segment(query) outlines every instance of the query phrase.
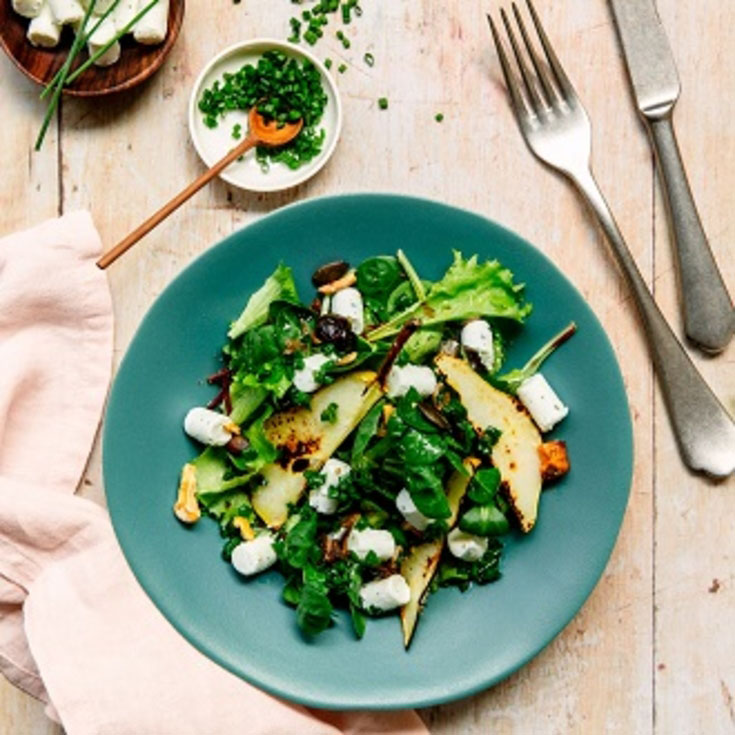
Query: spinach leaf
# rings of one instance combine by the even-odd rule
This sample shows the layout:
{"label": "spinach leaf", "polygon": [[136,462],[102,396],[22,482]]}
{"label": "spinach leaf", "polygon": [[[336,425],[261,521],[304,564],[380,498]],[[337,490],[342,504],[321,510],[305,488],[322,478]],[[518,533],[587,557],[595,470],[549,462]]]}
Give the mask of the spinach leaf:
{"label": "spinach leaf", "polygon": [[382,414],[384,402],[381,400],[373,406],[360,423],[355,433],[350,462],[354,466],[358,466],[364,464],[364,454],[371,440],[377,432]]}
{"label": "spinach leaf", "polygon": [[459,527],[462,531],[480,536],[495,536],[502,535],[508,532],[510,526],[506,516],[494,505],[480,505],[472,508],[463,514],[459,521]]}
{"label": "spinach leaf", "polygon": [[399,448],[399,456],[409,467],[413,468],[417,466],[432,465],[438,461],[445,453],[447,448],[445,440],[440,435],[423,433],[412,428],[406,431],[401,438]]}
{"label": "spinach leaf", "polygon": [[491,503],[497,494],[501,479],[500,473],[496,467],[479,469],[474,476],[467,493],[469,499],[478,504],[483,505]]}
{"label": "spinach leaf", "polygon": [[451,512],[441,479],[437,476],[436,472],[431,466],[407,467],[406,486],[412,499],[419,511],[429,518],[449,518]]}
{"label": "spinach leaf", "polygon": [[311,566],[304,569],[303,585],[296,612],[298,626],[306,635],[315,635],[326,629],[331,623],[333,607],[328,595],[325,575]]}
{"label": "spinach leaf", "polygon": [[365,260],[357,269],[357,288],[366,296],[383,302],[403,278],[402,270],[396,258],[391,256],[377,256]]}
{"label": "spinach leaf", "polygon": [[288,531],[283,548],[285,561],[291,566],[298,569],[305,568],[312,559],[320,557],[320,551],[316,542],[317,528],[317,517],[315,513],[308,512],[305,506],[297,523]]}

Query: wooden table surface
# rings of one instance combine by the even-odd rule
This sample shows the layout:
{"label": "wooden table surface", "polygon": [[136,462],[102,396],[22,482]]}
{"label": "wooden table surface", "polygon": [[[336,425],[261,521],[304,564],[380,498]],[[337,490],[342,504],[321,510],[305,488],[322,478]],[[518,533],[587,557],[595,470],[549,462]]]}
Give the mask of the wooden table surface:
{"label": "wooden table surface", "polygon": [[[688,474],[680,462],[627,289],[613,267],[598,230],[569,186],[537,163],[523,145],[506,102],[484,15],[494,3],[471,0],[364,2],[363,17],[351,25],[352,48],[345,53],[330,32],[316,49],[321,56],[352,62],[345,75],[336,74],[345,107],[344,136],[333,159],[321,174],[296,190],[274,195],[245,194],[218,181],[202,192],[109,271],[116,315],[116,364],[153,299],[192,258],[234,230],[287,203],[336,192],[395,191],[433,198],[482,213],[519,232],[553,259],[584,294],[610,335],[624,374],[635,430],[635,469],[631,497],[620,536],[603,578],[577,617],[540,656],[500,686],[469,699],[421,712],[433,733],[735,733],[735,478],[717,484]],[[255,36],[285,37],[294,6],[287,0],[223,0],[219,3],[189,2],[181,38],[163,69],[143,88],[106,101],[66,100],[40,154],[31,149],[43,112],[36,89],[3,58],[0,62],[3,119],[0,152],[0,232],[5,233],[78,208],[90,208],[107,248],[203,169],[187,137],[186,108],[192,83],[203,64],[225,45]],[[538,0],[537,6],[594,122],[594,165],[641,270],[675,329],[681,333],[670,239],[650,149],[632,106],[607,3],[603,0]],[[659,10],[675,51],[684,92],[675,115],[685,159],[707,231],[731,292],[735,292],[735,213],[731,202],[735,184],[735,58],[735,5],[721,0],[658,0]],[[0,681],[0,734],[47,735],[61,732],[43,716],[42,705]],[[716,359],[694,358],[729,410],[735,411],[735,347]],[[80,492],[103,502],[98,444]],[[361,61],[366,50],[375,55],[373,69]],[[390,109],[379,111],[377,98],[389,97]]]}

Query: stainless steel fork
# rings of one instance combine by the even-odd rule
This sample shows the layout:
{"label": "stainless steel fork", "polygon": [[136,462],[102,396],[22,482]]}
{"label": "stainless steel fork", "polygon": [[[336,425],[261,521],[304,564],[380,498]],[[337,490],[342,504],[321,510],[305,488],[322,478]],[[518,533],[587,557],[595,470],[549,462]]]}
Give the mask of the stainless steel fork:
{"label": "stainless steel fork", "polygon": [[597,217],[610,243],[613,254],[631,289],[649,344],[653,361],[683,460],[692,469],[717,477],[726,477],[735,470],[735,423],[696,369],[659,310],[640,273],[591,170],[591,123],[583,106],[559,61],[543,28],[531,0],[525,2],[537,39],[535,43],[515,2],[511,4],[517,32],[505,11],[501,9],[501,18],[516,64],[512,65],[497,27],[489,14],[488,19],[514,112],[527,145],[540,160],[567,176],[574,183]]}

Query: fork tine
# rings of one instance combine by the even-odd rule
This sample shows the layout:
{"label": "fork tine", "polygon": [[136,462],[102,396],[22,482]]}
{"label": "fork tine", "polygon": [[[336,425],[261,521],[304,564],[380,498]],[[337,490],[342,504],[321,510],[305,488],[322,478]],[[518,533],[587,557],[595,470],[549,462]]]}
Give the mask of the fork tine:
{"label": "fork tine", "polygon": [[539,56],[529,37],[525,24],[517,6],[516,2],[512,2],[512,10],[529,56],[541,86],[545,100],[548,105],[552,105],[556,98],[549,72]]}
{"label": "fork tine", "polygon": [[528,116],[530,113],[530,104],[519,83],[511,67],[498,31],[491,17],[488,13],[487,17],[505,80],[507,89],[510,95],[516,115],[519,117],[522,115]]}
{"label": "fork tine", "polygon": [[537,90],[529,68],[518,45],[515,34],[511,26],[505,10],[501,8],[500,13],[504,25],[518,66],[527,92],[532,102],[533,108],[538,115],[545,106],[541,99]]}
{"label": "fork tine", "polygon": [[568,102],[570,98],[576,98],[576,93],[554,51],[533,4],[531,0],[525,0],[534,25],[548,62],[554,74],[558,86],[563,96]]}

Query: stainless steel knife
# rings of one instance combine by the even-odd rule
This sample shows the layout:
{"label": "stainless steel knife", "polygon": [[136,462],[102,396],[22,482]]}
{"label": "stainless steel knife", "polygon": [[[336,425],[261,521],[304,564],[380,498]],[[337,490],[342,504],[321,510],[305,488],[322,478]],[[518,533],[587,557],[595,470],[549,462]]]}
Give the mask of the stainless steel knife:
{"label": "stainless steel knife", "polygon": [[659,173],[663,182],[674,239],[680,279],[682,308],[686,335],[704,351],[715,353],[724,349],[735,332],[735,310],[708,243],[687,178],[672,123],[672,112],[680,94],[680,84],[672,52],[653,0],[610,0],[637,107],[647,126],[656,155]]}

